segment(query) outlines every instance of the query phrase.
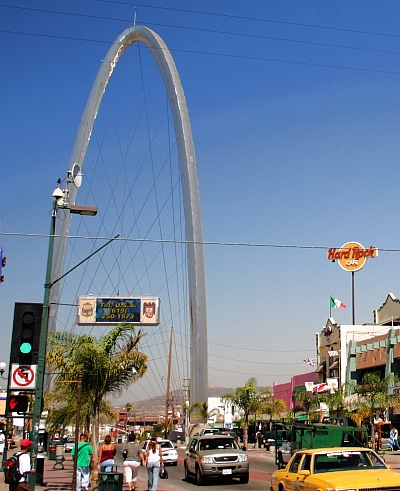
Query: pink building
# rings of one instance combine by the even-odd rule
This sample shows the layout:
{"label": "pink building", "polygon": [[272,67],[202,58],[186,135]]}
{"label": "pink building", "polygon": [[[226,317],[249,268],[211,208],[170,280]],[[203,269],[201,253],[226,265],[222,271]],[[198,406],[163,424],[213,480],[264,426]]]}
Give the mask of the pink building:
{"label": "pink building", "polygon": [[285,401],[288,411],[294,409],[294,395],[296,390],[305,389],[305,383],[310,382],[317,383],[318,379],[318,374],[315,372],[309,372],[307,373],[293,376],[290,382],[279,384],[273,383],[273,391],[274,399],[282,399]]}

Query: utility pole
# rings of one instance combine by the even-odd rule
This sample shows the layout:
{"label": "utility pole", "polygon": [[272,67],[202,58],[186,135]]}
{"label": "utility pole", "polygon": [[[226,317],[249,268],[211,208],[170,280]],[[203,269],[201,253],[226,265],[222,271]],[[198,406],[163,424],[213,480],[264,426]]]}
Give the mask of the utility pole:
{"label": "utility pole", "polygon": [[168,435],[169,410],[170,402],[170,380],[171,372],[172,350],[172,343],[173,331],[173,327],[171,327],[170,332],[169,352],[168,365],[167,381],[166,400],[165,424],[165,439],[167,439]]}

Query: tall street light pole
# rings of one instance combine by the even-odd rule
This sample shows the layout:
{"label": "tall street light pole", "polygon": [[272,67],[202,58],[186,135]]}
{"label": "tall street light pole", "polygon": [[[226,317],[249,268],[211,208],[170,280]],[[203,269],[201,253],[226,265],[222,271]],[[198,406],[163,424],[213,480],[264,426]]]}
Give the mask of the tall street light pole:
{"label": "tall street light pole", "polygon": [[[57,210],[59,207],[69,209],[71,213],[89,215],[93,216],[97,214],[97,208],[93,207],[73,205],[69,206],[64,200],[64,192],[58,187],[53,193],[54,202],[51,217],[51,222],[48,253],[43,306],[43,311],[39,341],[38,360],[36,375],[35,400],[32,421],[32,439],[33,443],[32,447],[33,468],[36,469],[37,461],[37,455],[39,440],[39,426],[42,409],[43,389],[44,385],[45,363],[49,322],[50,306],[50,296],[52,284],[52,276],[53,256]],[[30,475],[30,487],[32,491],[35,489],[35,474]],[[58,184],[62,183],[59,179]]]}

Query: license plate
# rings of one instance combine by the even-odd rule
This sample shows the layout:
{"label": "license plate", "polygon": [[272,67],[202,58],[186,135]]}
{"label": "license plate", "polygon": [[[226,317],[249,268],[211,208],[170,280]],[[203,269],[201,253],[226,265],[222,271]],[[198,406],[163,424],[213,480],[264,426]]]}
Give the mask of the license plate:
{"label": "license plate", "polygon": [[232,469],[223,469],[222,472],[223,476],[224,475],[232,474]]}

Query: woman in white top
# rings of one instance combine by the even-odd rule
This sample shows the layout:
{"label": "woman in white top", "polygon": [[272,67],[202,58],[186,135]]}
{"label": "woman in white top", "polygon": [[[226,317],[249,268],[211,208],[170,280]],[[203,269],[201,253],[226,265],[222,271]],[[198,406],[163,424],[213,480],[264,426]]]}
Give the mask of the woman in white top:
{"label": "woman in white top", "polygon": [[163,464],[161,447],[156,442],[155,436],[149,443],[147,447],[145,458],[145,463],[147,467],[148,475],[148,491],[157,491],[158,487],[158,482],[159,478],[160,468]]}

